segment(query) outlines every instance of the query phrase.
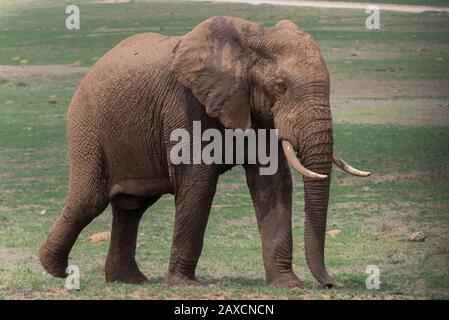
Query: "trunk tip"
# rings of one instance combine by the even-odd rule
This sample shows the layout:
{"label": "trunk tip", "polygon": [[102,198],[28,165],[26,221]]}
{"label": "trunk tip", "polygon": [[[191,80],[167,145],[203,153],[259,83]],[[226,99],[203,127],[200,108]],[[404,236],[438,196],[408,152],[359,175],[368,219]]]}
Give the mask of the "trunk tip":
{"label": "trunk tip", "polygon": [[336,288],[337,287],[337,283],[332,279],[331,278],[329,279],[323,283],[322,284],[324,288],[325,289],[329,289],[329,290],[333,288]]}

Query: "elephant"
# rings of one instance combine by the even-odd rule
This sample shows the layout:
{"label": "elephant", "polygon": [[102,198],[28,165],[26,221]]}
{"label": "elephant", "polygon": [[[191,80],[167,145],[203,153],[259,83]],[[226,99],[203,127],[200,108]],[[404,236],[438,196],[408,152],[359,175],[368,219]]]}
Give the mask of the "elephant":
{"label": "elephant", "polygon": [[322,286],[331,287],[337,284],[326,271],[324,249],[332,163],[349,173],[358,176],[366,176],[371,173],[355,169],[334,153],[331,110],[329,101],[330,89],[329,73],[317,43],[313,37],[288,20],[283,20],[271,27],[233,17],[216,16],[202,22],[184,36],[169,36],[153,33],[140,33],[125,39],[99,59],[86,75],[74,95],[67,111],[67,135],[69,166],[69,184],[65,207],[39,248],[39,259],[46,271],[56,277],[66,277],[69,253],[81,231],[111,203],[112,209],[112,231],[105,267],[106,281],[138,284],[149,281],[138,267],[135,257],[138,228],[143,213],[164,194],[174,194],[176,211],[171,254],[166,282],[173,285],[199,285],[195,271],[202,249],[204,235],[219,176],[236,164],[172,164],[169,155],[175,143],[169,138],[174,129],[184,128],[191,133],[193,121],[201,121],[203,129],[277,129],[278,167],[276,174],[260,175],[261,163],[243,164],[261,238],[266,284],[277,287],[304,287],[292,269],[292,183],[290,165],[303,176],[305,207],[304,235],[306,260],[312,274]]}

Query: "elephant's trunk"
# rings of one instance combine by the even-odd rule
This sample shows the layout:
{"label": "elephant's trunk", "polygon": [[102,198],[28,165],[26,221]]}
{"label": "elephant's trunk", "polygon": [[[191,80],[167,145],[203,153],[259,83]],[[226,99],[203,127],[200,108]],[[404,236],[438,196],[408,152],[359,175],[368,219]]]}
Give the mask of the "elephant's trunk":
{"label": "elephant's trunk", "polygon": [[[336,284],[334,280],[327,273],[324,260],[324,250],[331,172],[333,160],[333,144],[332,123],[329,105],[325,103],[309,107],[307,114],[304,118],[305,112],[299,112],[304,117],[286,116],[280,113],[277,119],[281,139],[286,142],[282,144],[287,159],[293,167],[303,175],[305,198],[305,256],[312,275],[324,286],[330,287]],[[295,159],[296,155],[292,148],[299,152],[299,159]]]}
{"label": "elephant's trunk", "polygon": [[335,281],[331,278],[326,270],[324,259],[324,250],[328,201],[330,180],[325,181],[304,181],[305,197],[305,226],[304,230],[305,244],[305,253],[308,265],[313,275],[323,286],[330,287],[336,285]]}
{"label": "elephant's trunk", "polygon": [[[326,270],[324,260],[324,250],[330,183],[330,177],[332,166],[332,162],[344,171],[356,176],[365,177],[370,175],[370,172],[362,171],[354,168],[347,163],[337,155],[333,153],[333,140],[331,119],[330,115],[310,120],[309,125],[300,125],[301,128],[310,128],[310,130],[304,130],[297,135],[300,137],[296,145],[301,154],[301,160],[297,158],[294,146],[287,140],[282,140],[283,149],[287,160],[304,178],[305,205],[305,252],[307,261],[310,269],[315,278],[325,287],[331,287],[336,285],[335,281],[330,277]],[[304,131],[309,131],[309,133],[304,133]]]}
{"label": "elephant's trunk", "polygon": [[306,260],[310,270],[315,278],[324,286],[329,287],[336,285],[335,281],[327,273],[324,261],[324,247],[326,231],[327,212],[329,197],[330,180],[332,168],[333,140],[332,128],[332,121],[330,117],[322,117],[318,119],[311,120],[311,122],[304,126],[302,131],[299,135],[299,143],[300,159],[306,169],[326,177],[319,179],[312,177],[304,176],[304,196],[305,208],[304,239]]}
{"label": "elephant's trunk", "polygon": [[313,133],[306,138],[304,143],[300,142],[301,158],[306,168],[319,174],[326,175],[325,179],[315,179],[304,176],[305,218],[304,232],[305,242],[305,255],[310,270],[314,277],[324,286],[331,287],[336,285],[335,281],[330,277],[326,270],[324,259],[324,251],[326,228],[330,183],[333,154],[333,142],[330,119],[327,124],[323,124],[330,129],[323,132]]}

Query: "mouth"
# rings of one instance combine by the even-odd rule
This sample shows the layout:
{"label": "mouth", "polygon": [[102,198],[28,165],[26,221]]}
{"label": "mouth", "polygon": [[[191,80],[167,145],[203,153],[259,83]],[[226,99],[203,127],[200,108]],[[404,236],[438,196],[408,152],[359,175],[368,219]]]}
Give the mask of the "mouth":
{"label": "mouth", "polygon": [[324,180],[328,178],[328,175],[324,175],[322,174],[316,173],[304,167],[297,156],[295,151],[291,143],[286,140],[282,140],[282,144],[283,150],[288,162],[292,165],[292,167],[302,175],[306,177],[318,180]]}
{"label": "mouth", "polygon": [[[297,156],[297,153],[290,142],[286,140],[282,140],[282,145],[284,153],[288,161],[292,166],[298,172],[305,177],[318,180],[324,180],[328,178],[328,175],[325,175],[314,172],[304,167]],[[343,160],[337,154],[333,153],[333,163],[342,170],[352,175],[360,177],[366,177],[372,174],[369,172],[360,170],[353,167]]]}

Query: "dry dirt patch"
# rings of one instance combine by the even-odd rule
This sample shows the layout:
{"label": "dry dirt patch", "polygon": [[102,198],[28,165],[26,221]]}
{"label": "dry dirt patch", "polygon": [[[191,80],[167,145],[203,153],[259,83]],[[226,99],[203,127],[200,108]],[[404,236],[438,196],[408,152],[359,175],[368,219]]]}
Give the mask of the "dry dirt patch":
{"label": "dry dirt patch", "polygon": [[445,126],[449,125],[449,106],[446,106],[449,99],[410,99],[406,98],[402,99],[387,100],[359,99],[331,99],[331,103],[333,115],[333,120],[337,123],[342,123],[346,122],[351,123],[384,124],[415,125],[432,125]]}
{"label": "dry dirt patch", "polygon": [[431,267],[436,269],[440,271],[443,270],[449,270],[449,256],[446,252],[446,254],[439,254],[433,255],[427,258],[426,260],[426,264],[427,264]]}
{"label": "dry dirt patch", "polygon": [[333,79],[331,85],[331,103],[334,121],[339,122],[381,124],[385,123],[407,125],[436,125],[445,126],[449,125],[449,80],[388,81],[366,80],[347,80]]}
{"label": "dry dirt patch", "polygon": [[132,0],[100,0],[96,2],[107,4],[124,3],[128,3]]}
{"label": "dry dirt patch", "polygon": [[331,97],[340,99],[345,98],[361,98],[384,99],[399,97],[420,97],[424,96],[449,97],[449,80],[365,80],[357,80],[339,79],[333,78],[331,81]]}
{"label": "dry dirt patch", "polygon": [[42,268],[40,265],[37,255],[34,254],[29,251],[24,249],[10,248],[0,247],[0,263],[1,265],[9,268],[26,267],[34,271],[41,270]]}
{"label": "dry dirt patch", "polygon": [[[362,181],[356,177],[348,176],[341,177],[336,179],[337,184],[343,186],[348,186],[352,185],[372,183],[376,184],[381,183],[397,182],[404,183],[410,183],[417,182],[425,180],[429,180],[433,178],[433,173],[430,171],[424,171],[422,172],[414,172],[400,173],[381,175],[374,175],[364,178]],[[447,174],[448,179],[449,178],[449,174]]]}
{"label": "dry dirt patch", "polygon": [[0,78],[19,77],[24,77],[42,75],[48,75],[59,76],[69,74],[73,74],[86,73],[89,69],[89,67],[71,67],[63,65],[34,65],[14,66],[0,65]]}

